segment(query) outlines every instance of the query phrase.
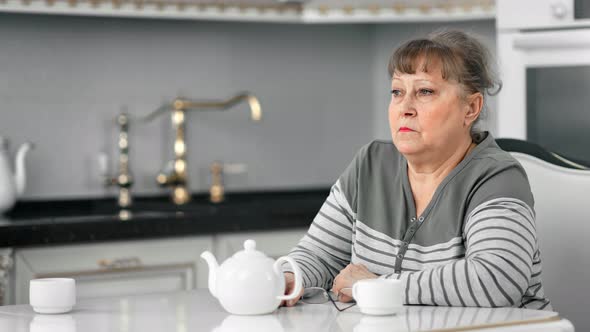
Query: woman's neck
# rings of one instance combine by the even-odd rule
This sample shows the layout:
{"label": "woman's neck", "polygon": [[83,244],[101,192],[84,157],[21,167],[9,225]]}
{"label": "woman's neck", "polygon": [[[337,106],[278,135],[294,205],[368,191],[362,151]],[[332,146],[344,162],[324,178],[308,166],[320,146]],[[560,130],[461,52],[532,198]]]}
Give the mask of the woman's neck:
{"label": "woman's neck", "polygon": [[462,143],[459,148],[454,150],[452,153],[429,159],[423,158],[416,158],[408,157],[408,176],[412,184],[427,185],[435,185],[435,187],[463,160],[476,145],[469,139]]}
{"label": "woman's neck", "polygon": [[425,162],[421,163],[417,162],[411,158],[408,158],[408,176],[414,201],[416,212],[416,216],[421,216],[434,195],[434,193],[442,181],[465,157],[477,144],[469,141],[463,144],[447,157],[438,159],[438,162]]}

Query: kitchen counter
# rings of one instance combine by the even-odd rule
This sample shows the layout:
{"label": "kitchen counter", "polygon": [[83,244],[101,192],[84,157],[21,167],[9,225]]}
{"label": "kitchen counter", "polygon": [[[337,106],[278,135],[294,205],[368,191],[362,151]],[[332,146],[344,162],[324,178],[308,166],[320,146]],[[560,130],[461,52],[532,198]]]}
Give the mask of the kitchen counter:
{"label": "kitchen counter", "polygon": [[201,289],[196,291],[125,297],[115,297],[80,301],[71,313],[60,315],[47,315],[35,314],[29,305],[7,306],[0,307],[0,331],[25,332],[47,332],[51,331],[84,332],[104,331],[115,332],[127,332],[214,331],[218,332],[229,331],[283,332],[292,331],[303,331],[307,332],[324,331],[340,332],[353,331],[460,331],[475,330],[500,332],[519,331],[549,331],[574,332],[571,322],[559,318],[558,313],[552,312],[510,308],[483,308],[406,306],[398,315],[382,316],[369,316],[361,314],[356,306],[340,313],[330,303],[322,304],[299,304],[291,308],[282,307],[270,314],[258,316],[242,316],[230,315],[223,310],[217,300],[210,295],[208,290]]}
{"label": "kitchen counter", "polygon": [[143,197],[134,197],[134,204],[129,219],[120,215],[114,199],[103,199],[19,202],[12,210],[0,219],[0,244],[4,247],[17,247],[53,244],[85,243],[92,242],[206,234],[242,231],[273,230],[308,227],[329,193],[329,188],[304,190],[228,193],[224,202],[217,204],[208,202],[208,195],[198,193],[189,204],[179,207],[169,203],[169,196]]}

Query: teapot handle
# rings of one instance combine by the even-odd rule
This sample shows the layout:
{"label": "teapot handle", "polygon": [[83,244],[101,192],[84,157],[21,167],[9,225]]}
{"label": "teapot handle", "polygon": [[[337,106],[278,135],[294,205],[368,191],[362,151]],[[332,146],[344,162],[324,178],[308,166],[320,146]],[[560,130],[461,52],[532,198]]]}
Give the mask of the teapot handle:
{"label": "teapot handle", "polygon": [[281,256],[283,257],[278,258],[274,264],[273,268],[276,274],[282,276],[281,266],[284,261],[290,264],[293,270],[294,274],[295,282],[295,286],[291,294],[287,295],[278,296],[277,299],[284,300],[290,300],[296,298],[301,293],[302,287],[301,271],[295,261],[291,258],[286,256]]}

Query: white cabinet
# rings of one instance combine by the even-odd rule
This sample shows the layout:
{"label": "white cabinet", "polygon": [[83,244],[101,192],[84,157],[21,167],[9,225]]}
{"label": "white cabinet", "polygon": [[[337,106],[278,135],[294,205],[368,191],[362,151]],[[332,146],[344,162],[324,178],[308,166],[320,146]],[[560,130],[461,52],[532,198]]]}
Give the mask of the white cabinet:
{"label": "white cabinet", "polygon": [[0,12],[86,16],[143,17],[147,18],[237,21],[313,24],[318,23],[368,23],[448,21],[454,21],[485,19],[493,19],[495,15],[495,0],[463,0],[459,1],[433,0],[410,1],[374,0],[356,0],[352,1],[326,0],[287,1],[283,0],[217,0],[213,1],[193,0],[183,0],[179,1],[161,0],[140,1],[140,5],[135,1],[118,1],[115,5],[106,0],[84,1],[80,0],[56,1],[49,6],[46,1],[0,0]]}
{"label": "white cabinet", "polygon": [[208,269],[205,262],[199,258],[200,253],[213,248],[212,236],[203,237],[174,238],[93,244],[73,245],[19,249],[15,250],[14,261],[14,302],[18,304],[28,303],[28,289],[29,281],[34,278],[61,277],[71,277],[77,280],[77,298],[85,298],[118,295],[142,294],[158,292],[175,291],[206,287]]}
{"label": "white cabinet", "polygon": [[204,250],[211,250],[220,263],[243,248],[244,240],[253,239],[257,242],[257,249],[274,258],[285,255],[296,245],[306,232],[307,228],[293,230],[234,233],[194,237],[185,237],[103,243],[15,249],[14,254],[13,287],[9,302],[19,304],[28,304],[28,289],[29,281],[34,278],[69,277],[76,279],[78,299],[119,295],[128,295],[187,290],[207,287],[208,269],[206,262],[199,257]]}

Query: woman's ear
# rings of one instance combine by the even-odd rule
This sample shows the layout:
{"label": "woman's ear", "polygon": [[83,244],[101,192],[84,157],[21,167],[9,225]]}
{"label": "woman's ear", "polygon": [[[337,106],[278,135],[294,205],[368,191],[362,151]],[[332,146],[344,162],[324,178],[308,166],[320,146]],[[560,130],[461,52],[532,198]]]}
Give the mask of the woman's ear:
{"label": "woman's ear", "polygon": [[483,96],[479,91],[467,97],[467,111],[465,115],[464,124],[465,126],[469,126],[473,124],[478,117],[481,112],[483,105],[483,100],[484,100]]}

